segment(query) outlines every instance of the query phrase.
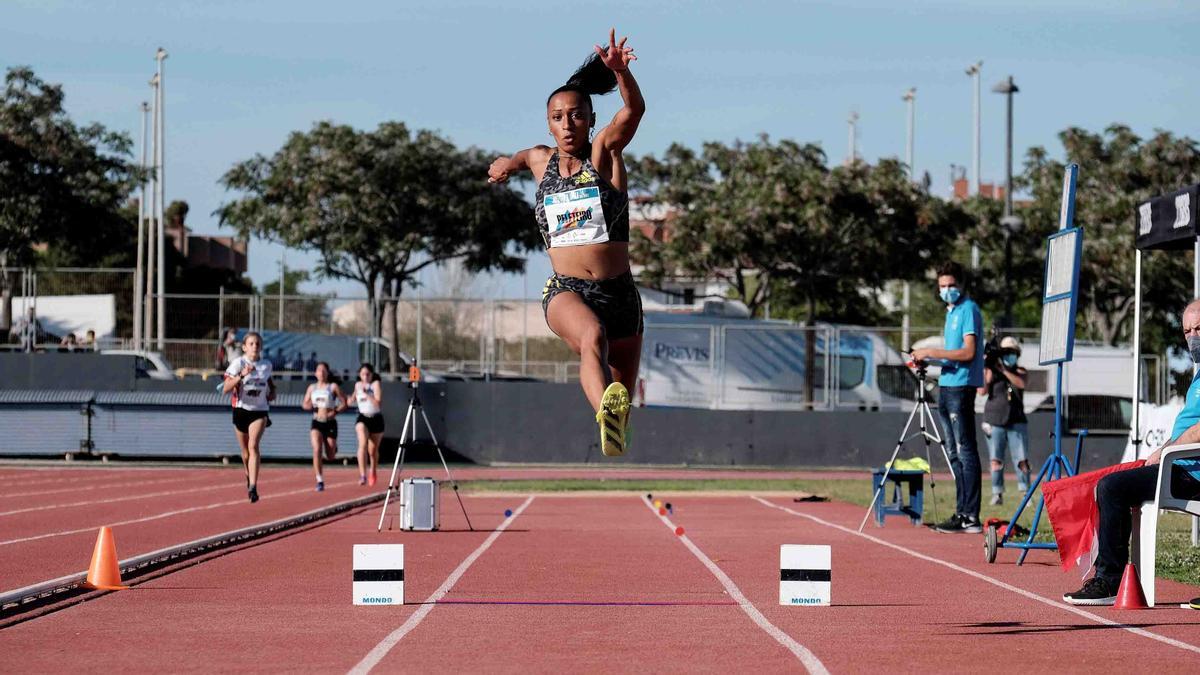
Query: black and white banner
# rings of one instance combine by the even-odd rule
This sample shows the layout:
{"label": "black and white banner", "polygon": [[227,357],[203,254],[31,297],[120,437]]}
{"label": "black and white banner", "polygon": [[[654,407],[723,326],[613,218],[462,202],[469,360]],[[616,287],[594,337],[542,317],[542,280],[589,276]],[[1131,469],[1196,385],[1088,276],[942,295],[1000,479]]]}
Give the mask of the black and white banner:
{"label": "black and white banner", "polygon": [[1197,196],[1200,185],[1192,185],[1168,194],[1155,197],[1138,205],[1135,220],[1136,248],[1142,250],[1158,249],[1163,250],[1179,250],[1192,248],[1197,234],[1196,223]]}

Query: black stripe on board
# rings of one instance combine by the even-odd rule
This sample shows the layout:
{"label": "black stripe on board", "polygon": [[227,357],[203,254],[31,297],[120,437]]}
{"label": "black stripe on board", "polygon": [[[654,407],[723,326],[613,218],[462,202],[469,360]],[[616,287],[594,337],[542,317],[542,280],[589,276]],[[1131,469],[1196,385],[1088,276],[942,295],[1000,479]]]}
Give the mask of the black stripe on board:
{"label": "black stripe on board", "polygon": [[383,569],[371,570],[355,569],[353,572],[353,582],[391,582],[404,581],[404,569]]}
{"label": "black stripe on board", "polygon": [[781,569],[780,581],[831,582],[831,570],[827,569],[819,570],[793,569]]}

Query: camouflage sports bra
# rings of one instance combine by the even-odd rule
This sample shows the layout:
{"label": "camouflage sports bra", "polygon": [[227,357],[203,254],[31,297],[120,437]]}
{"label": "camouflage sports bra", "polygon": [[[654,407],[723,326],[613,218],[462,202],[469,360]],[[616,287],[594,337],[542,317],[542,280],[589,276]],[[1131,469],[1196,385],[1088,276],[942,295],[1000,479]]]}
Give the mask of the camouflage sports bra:
{"label": "camouflage sports bra", "polygon": [[535,215],[547,248],[584,245],[608,242],[629,242],[629,216],[627,195],[602,178],[590,160],[590,145],[587,151],[589,156],[578,173],[566,178],[561,177],[557,149],[551,156],[536,192]]}

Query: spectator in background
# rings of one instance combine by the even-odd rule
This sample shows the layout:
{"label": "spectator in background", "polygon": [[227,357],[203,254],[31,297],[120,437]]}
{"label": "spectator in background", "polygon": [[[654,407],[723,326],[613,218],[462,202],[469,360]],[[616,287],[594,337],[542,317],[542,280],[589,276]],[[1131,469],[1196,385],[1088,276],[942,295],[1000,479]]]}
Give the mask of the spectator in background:
{"label": "spectator in background", "polygon": [[61,340],[59,350],[61,352],[75,352],[77,345],[77,340],[74,333],[67,333]]}
{"label": "spectator in background", "polygon": [[999,353],[985,361],[984,381],[987,398],[984,408],[984,422],[991,427],[988,440],[991,468],[992,495],[991,505],[1003,504],[1004,482],[1003,474],[1006,450],[1017,472],[1018,489],[1023,493],[1028,490],[1030,479],[1030,468],[1027,457],[1028,439],[1028,427],[1023,401],[1027,371],[1017,364],[1021,351],[1019,342],[1013,336],[1006,336],[1000,343]]}
{"label": "spectator in background", "polygon": [[36,307],[29,307],[27,314],[15,322],[10,330],[10,340],[21,345],[21,350],[28,353],[34,351],[39,338],[43,333],[40,323],[36,317]]}
{"label": "spectator in background", "polygon": [[297,351],[296,355],[293,359],[286,361],[284,369],[289,372],[289,380],[299,380],[303,378],[304,363],[303,354],[299,351]]}
{"label": "spectator in background", "polygon": [[[306,380],[310,377],[315,377],[315,373],[317,364],[317,354],[314,350],[305,364],[304,368],[306,375]],[[332,371],[330,371],[330,378],[332,382],[334,378]]]}
{"label": "spectator in background", "polygon": [[227,328],[224,335],[221,346],[219,348],[217,358],[218,368],[223,369],[243,354],[236,341],[236,331],[232,328]]}
{"label": "spectator in background", "polygon": [[82,344],[83,349],[87,351],[97,351],[98,349],[96,338],[96,334],[94,330],[89,329],[85,334],[85,338]]}

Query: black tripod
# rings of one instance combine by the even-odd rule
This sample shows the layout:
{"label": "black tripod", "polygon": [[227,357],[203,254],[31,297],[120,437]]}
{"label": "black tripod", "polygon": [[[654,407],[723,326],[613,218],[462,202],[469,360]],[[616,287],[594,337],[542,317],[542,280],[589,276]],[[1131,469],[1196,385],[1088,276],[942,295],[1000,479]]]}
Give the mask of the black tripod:
{"label": "black tripod", "polygon": [[[936,483],[933,470],[930,448],[931,441],[938,444],[949,468],[950,460],[940,435],[939,429],[931,409],[926,387],[927,377],[927,367],[922,363],[918,365],[909,364],[915,368],[917,381],[914,407],[901,434],[889,461],[885,466],[885,471],[880,483],[880,487],[876,490],[858,531],[862,531],[887,483],[888,477],[898,454],[907,441],[919,437],[923,438],[927,463],[929,463],[931,496],[933,501],[934,522],[938,521],[936,501]],[[919,432],[910,435],[909,432],[915,418],[919,422]]]}
{"label": "black tripod", "polygon": [[[397,481],[403,466],[405,450],[410,442],[415,445],[417,440],[417,412],[423,421],[446,473],[447,479],[451,484],[469,529],[473,529],[459,493],[459,488],[450,471],[432,428],[422,406],[418,391],[419,385],[419,377],[410,378],[411,396],[397,452],[377,530],[381,532],[392,490],[400,491],[400,485]],[[405,506],[401,501],[401,509]]]}

